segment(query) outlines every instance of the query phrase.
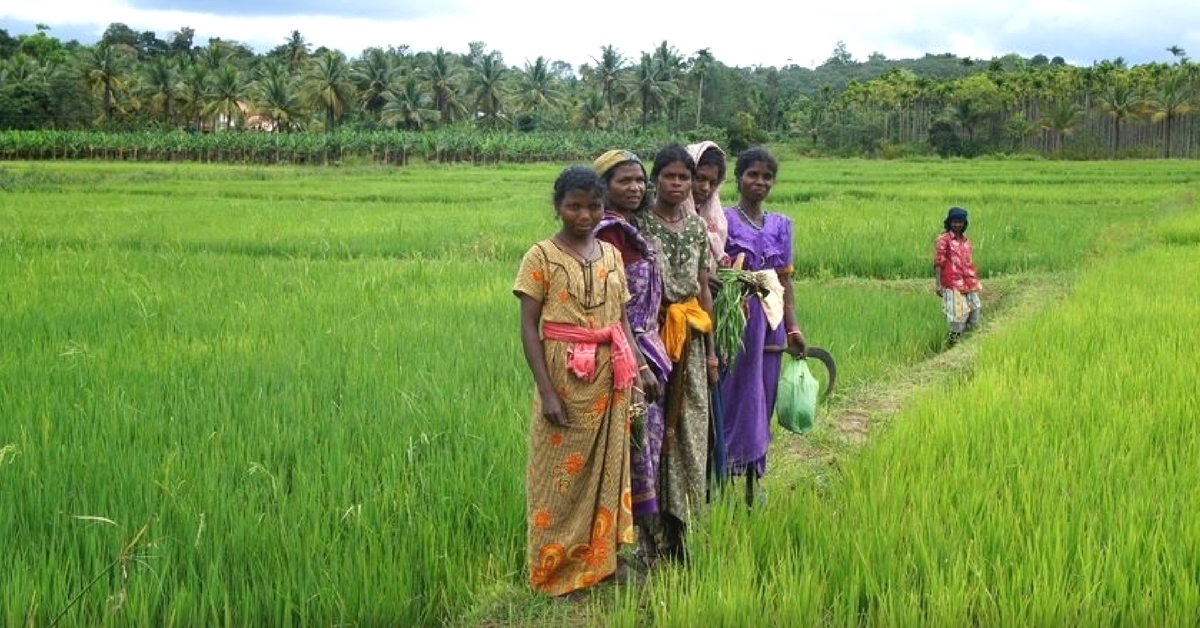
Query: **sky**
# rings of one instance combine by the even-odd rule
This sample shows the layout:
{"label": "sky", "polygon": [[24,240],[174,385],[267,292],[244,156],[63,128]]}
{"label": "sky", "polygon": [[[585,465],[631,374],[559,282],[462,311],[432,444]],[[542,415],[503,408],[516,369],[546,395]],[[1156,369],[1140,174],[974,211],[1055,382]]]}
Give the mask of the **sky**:
{"label": "sky", "polygon": [[[696,0],[690,3],[636,0],[625,5],[533,0],[4,0],[0,5],[0,26],[13,36],[35,32],[37,22],[49,26],[53,37],[89,44],[97,40],[110,23],[120,22],[137,31],[153,31],[162,39],[186,26],[195,29],[194,44],[203,45],[211,36],[241,42],[262,53],[284,43],[294,29],[313,45],[339,49],[356,58],[368,47],[408,46],[413,52],[441,49],[466,54],[469,42],[482,41],[488,51],[499,51],[508,65],[521,66],[541,56],[573,65],[594,64],[603,46],[612,44],[631,64],[665,40],[686,58],[707,47],[718,61],[730,66],[816,66],[828,59],[840,40],[858,62],[877,52],[892,60],[944,53],[984,60],[1008,54],[1059,56],[1077,66],[1122,56],[1130,65],[1174,60],[1166,48],[1175,44],[1200,59],[1200,3],[1195,0],[1007,0],[971,3],[960,0],[862,0],[847,2],[807,3],[796,0],[750,0],[750,4]],[[582,12],[598,5],[592,16]]]}

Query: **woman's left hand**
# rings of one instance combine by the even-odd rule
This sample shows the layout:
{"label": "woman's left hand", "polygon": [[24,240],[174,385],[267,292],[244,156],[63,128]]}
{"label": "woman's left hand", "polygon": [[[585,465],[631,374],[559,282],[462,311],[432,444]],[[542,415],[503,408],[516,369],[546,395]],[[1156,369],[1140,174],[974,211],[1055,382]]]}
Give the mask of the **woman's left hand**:
{"label": "woman's left hand", "polygon": [[720,379],[719,372],[719,360],[715,357],[709,357],[707,360],[707,374],[709,386],[714,387],[718,384]]}
{"label": "woman's left hand", "polygon": [[787,340],[789,352],[793,354],[802,357],[806,355],[807,343],[803,333],[797,330],[798,331],[789,332],[787,336]]}

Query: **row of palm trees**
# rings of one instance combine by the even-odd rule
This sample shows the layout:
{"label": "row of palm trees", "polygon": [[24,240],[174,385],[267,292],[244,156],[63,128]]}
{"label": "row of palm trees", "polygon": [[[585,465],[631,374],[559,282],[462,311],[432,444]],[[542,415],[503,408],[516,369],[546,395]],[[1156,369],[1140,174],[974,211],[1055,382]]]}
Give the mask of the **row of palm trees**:
{"label": "row of palm trees", "polygon": [[345,123],[382,128],[421,129],[467,122],[482,128],[607,128],[657,123],[669,110],[677,114],[693,67],[700,77],[712,59],[707,50],[699,52],[695,63],[686,60],[665,42],[634,67],[612,46],[603,47],[593,67],[583,67],[579,78],[569,66],[540,57],[521,68],[507,66],[499,52],[474,42],[468,55],[454,54],[443,49],[413,54],[406,48],[369,48],[358,59],[349,59],[341,52],[322,48],[314,51],[297,31],[284,44],[268,55],[246,57],[244,48],[216,39],[186,55],[145,57],[129,45],[103,41],[79,50],[72,64],[45,64],[21,54],[0,62],[0,81],[45,79],[57,72],[76,72],[94,97],[97,125],[110,127],[152,124],[166,128],[186,126],[220,130],[237,128],[254,119],[255,126],[284,132],[305,129],[332,130]]}
{"label": "row of palm trees", "polygon": [[1023,65],[1007,70],[996,67],[953,81],[933,81],[896,69],[875,80],[851,83],[841,95],[828,96],[826,104],[810,99],[794,118],[797,129],[817,135],[835,126],[828,121],[856,117],[871,121],[881,142],[925,142],[931,121],[952,125],[963,142],[978,144],[986,151],[999,149],[1063,151],[1074,136],[1087,135],[1092,142],[1100,142],[1109,155],[1156,147],[1165,158],[1177,153],[1191,154],[1200,138],[1200,125],[1192,114],[1200,107],[1200,65],[1191,61],[1181,48],[1171,47],[1178,59],[1174,64],[1156,63],[1130,67],[1120,61],[1105,61],[1083,68],[1063,65],[1038,69]]}
{"label": "row of palm trees", "polygon": [[[756,127],[809,141],[815,146],[842,152],[873,153],[886,143],[918,145],[932,141],[931,128],[949,129],[966,154],[1007,150],[1061,151],[1072,143],[1101,142],[1109,154],[1156,147],[1166,156],[1191,154],[1200,132],[1193,113],[1200,102],[1200,67],[1174,46],[1175,62],[1129,67],[1119,59],[1081,68],[1062,64],[1038,64],[1012,56],[971,67],[961,77],[937,80],[894,66],[874,80],[852,81],[844,90],[803,93],[792,79],[814,71],[803,68],[730,68],[718,62],[706,48],[687,57],[666,42],[633,58],[608,45],[579,69],[540,57],[519,67],[507,65],[501,54],[473,41],[465,55],[439,49],[415,54],[407,48],[370,48],[352,60],[339,51],[313,47],[295,30],[283,45],[262,56],[219,38],[177,54],[151,55],[128,44],[105,41],[77,48],[66,62],[18,54],[0,61],[0,88],[15,81],[34,86],[77,76],[95,114],[92,123],[102,128],[270,129],[279,132],[351,128],[422,130],[457,125],[488,129],[545,130],[586,129],[656,129],[673,133],[703,125],[724,130]],[[855,64],[843,54],[840,66]]]}

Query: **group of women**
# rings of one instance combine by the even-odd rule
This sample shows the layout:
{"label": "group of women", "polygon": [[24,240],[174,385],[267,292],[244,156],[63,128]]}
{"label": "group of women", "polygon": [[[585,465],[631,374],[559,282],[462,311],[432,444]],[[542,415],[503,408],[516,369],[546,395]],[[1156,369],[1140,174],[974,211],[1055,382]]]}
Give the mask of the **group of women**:
{"label": "group of women", "polygon": [[[688,146],[669,144],[656,153],[649,174],[639,156],[625,150],[610,150],[596,159],[592,167],[569,167],[556,179],[552,201],[561,228],[551,237],[534,244],[524,256],[513,290],[521,302],[521,342],[537,389],[530,432],[527,482],[529,578],[533,589],[554,596],[569,594],[616,575],[620,546],[637,542],[637,553],[647,567],[662,559],[686,561],[686,531],[708,499],[713,478],[742,477],[748,502],[754,504],[755,484],[764,474],[781,355],[765,349],[785,345],[803,353],[805,341],[796,321],[791,292],[791,220],[763,208],[779,170],[777,160],[762,147],[740,153],[734,167],[738,204],[725,208],[718,191],[726,175],[725,153],[711,141]],[[742,349],[730,365],[719,360],[714,342],[713,289],[721,289],[716,270],[726,265],[738,268],[764,290],[747,299]]]}

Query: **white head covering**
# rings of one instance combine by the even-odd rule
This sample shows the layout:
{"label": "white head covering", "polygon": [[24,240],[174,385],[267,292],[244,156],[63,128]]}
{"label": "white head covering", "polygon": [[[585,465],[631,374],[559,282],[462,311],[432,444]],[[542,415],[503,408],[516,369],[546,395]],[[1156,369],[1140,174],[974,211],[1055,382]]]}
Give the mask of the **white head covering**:
{"label": "white head covering", "polygon": [[[704,219],[706,223],[710,248],[710,272],[715,272],[717,265],[727,265],[727,255],[725,251],[725,246],[728,239],[728,225],[720,198],[720,186],[722,182],[717,181],[709,200],[698,208],[689,194],[683,203],[684,210],[694,212]],[[688,145],[686,149],[693,159],[698,163],[702,154],[711,148],[720,152],[725,155],[724,151],[715,143],[711,141],[704,141]]]}

